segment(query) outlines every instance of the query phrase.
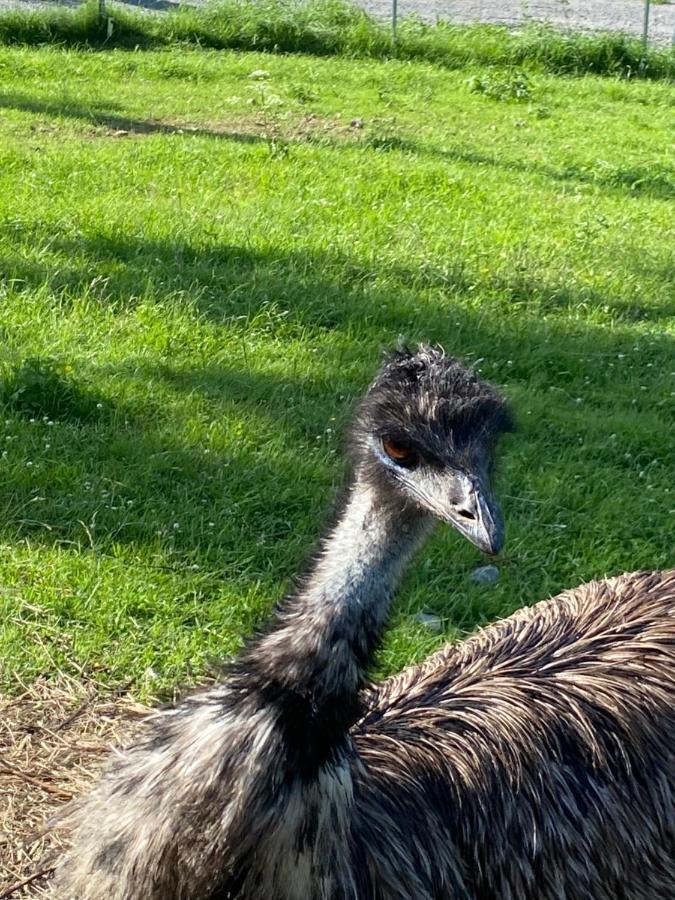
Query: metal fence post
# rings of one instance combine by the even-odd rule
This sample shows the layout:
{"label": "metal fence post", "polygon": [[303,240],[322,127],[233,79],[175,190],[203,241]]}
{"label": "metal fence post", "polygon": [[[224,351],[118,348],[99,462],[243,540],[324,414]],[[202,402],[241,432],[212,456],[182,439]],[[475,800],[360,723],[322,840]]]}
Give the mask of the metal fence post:
{"label": "metal fence post", "polygon": [[392,0],[392,40],[394,49],[396,48],[397,38],[397,29],[398,7],[398,0]]}
{"label": "metal fence post", "polygon": [[643,23],[643,32],[642,36],[645,55],[647,50],[648,44],[649,27],[650,5],[650,0],[645,0],[644,14]]}

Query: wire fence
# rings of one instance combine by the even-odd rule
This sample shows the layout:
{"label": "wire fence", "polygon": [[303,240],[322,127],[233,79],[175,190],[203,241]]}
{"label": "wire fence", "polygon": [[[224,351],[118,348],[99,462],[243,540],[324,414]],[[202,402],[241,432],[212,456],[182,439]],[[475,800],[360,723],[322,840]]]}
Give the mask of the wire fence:
{"label": "wire fence", "polygon": [[416,15],[427,21],[445,21],[455,23],[479,22],[500,24],[512,27],[520,27],[532,22],[550,25],[559,29],[588,32],[619,32],[641,38],[647,43],[661,46],[675,43],[675,0],[656,2],[652,0],[498,0],[385,0],[362,0],[362,6],[379,18],[390,18],[393,27],[404,17]]}
{"label": "wire fence", "polygon": [[[560,29],[587,32],[609,31],[620,32],[643,39],[646,43],[657,46],[675,44],[675,0],[353,0],[381,21],[389,21],[394,29],[402,18],[415,16],[427,22],[473,23],[478,22],[500,24],[516,28],[532,22],[545,23]],[[102,15],[106,15],[106,6],[116,4],[159,12],[178,7],[182,4],[198,6],[206,4],[209,0],[98,0]],[[0,9],[64,6],[77,7],[86,0],[0,0]]]}

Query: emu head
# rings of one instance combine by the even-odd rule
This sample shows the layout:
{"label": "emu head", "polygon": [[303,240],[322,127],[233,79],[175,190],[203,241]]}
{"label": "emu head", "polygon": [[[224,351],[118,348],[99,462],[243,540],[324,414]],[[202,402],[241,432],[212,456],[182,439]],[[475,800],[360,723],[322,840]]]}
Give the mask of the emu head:
{"label": "emu head", "polygon": [[483,551],[494,555],[502,548],[504,535],[503,520],[490,486],[497,438],[501,433],[512,429],[512,422],[506,402],[494,387],[480,379],[457,360],[436,348],[422,345],[415,353],[405,350],[396,351],[387,360],[358,407],[352,431],[352,451],[357,479],[375,487],[381,500],[407,509],[412,508],[453,525],[464,536]]}

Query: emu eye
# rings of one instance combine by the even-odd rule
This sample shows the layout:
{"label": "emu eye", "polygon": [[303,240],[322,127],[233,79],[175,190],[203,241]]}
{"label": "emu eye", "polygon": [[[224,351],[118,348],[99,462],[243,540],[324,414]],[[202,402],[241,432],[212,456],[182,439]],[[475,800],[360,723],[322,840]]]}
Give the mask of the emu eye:
{"label": "emu eye", "polygon": [[418,456],[415,450],[406,443],[390,438],[384,438],[382,442],[383,450],[390,459],[398,465],[407,468],[412,468],[418,463]]}

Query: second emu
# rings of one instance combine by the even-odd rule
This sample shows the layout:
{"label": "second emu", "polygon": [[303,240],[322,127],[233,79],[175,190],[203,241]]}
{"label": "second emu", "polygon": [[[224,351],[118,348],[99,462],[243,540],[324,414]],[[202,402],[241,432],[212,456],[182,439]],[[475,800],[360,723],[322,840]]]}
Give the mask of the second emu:
{"label": "second emu", "polygon": [[397,353],[385,364],[357,411],[352,433],[353,471],[342,514],[324,541],[310,576],[277,612],[265,633],[252,639],[219,684],[150,719],[139,741],[114,760],[108,775],[68,813],[74,849],[58,871],[54,891],[59,900],[455,900],[672,900],[675,895],[675,572],[635,574],[588,585],[521,611],[458,646],[447,646],[424,663],[378,685],[368,685],[367,673],[388,618],[391,597],[405,566],[436,520],[448,521],[477,546],[494,553],[502,544],[501,517],[489,483],[495,440],[510,424],[505,402],[495,390],[439,351],[422,347],[416,354]]}

